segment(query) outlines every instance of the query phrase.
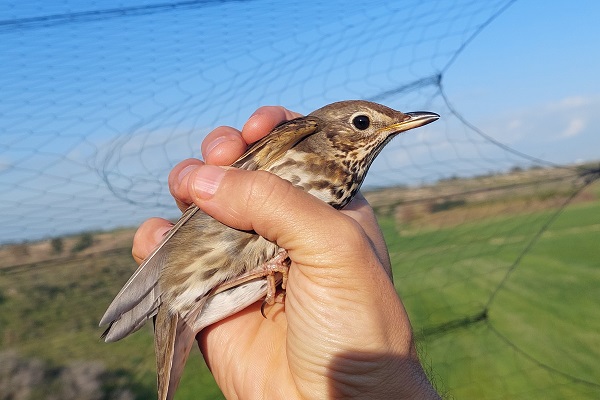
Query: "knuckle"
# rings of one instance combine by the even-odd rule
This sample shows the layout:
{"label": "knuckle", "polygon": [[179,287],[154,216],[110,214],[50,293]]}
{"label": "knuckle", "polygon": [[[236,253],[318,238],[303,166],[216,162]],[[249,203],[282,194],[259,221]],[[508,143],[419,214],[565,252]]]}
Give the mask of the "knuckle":
{"label": "knuckle", "polygon": [[343,250],[349,254],[363,255],[368,253],[371,249],[370,241],[360,223],[350,217],[341,214],[342,217],[337,225],[336,231],[340,232],[339,234],[341,240],[338,241],[338,249],[343,246]]}
{"label": "knuckle", "polygon": [[261,235],[269,240],[277,240],[281,234],[285,232],[292,214],[290,206],[297,201],[297,193],[291,183],[277,176],[265,171],[256,171],[251,174],[249,193],[249,197],[245,203],[246,214],[252,216],[251,224],[253,229],[260,232]]}
{"label": "knuckle", "polygon": [[293,189],[293,187],[291,183],[271,173],[264,171],[257,171],[252,176],[250,183],[250,195],[252,200],[249,205],[250,206],[256,207],[262,210],[266,209],[273,211],[278,208],[283,203],[290,200],[289,198]]}

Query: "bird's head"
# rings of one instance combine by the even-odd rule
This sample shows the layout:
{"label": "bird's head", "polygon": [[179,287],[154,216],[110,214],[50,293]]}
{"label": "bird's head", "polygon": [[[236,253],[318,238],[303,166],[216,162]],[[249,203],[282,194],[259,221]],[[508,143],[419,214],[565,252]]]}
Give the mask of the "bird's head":
{"label": "bird's head", "polygon": [[[430,123],[438,119],[440,115],[430,112],[413,112],[403,113],[379,104],[360,100],[350,100],[330,104],[311,113],[308,117],[316,117],[319,121],[319,133],[310,141],[314,144],[319,142],[322,149],[331,149],[326,158],[342,169],[336,174],[330,173],[330,177],[337,176],[337,183],[329,196],[329,202],[336,207],[343,207],[354,195],[359,189],[373,161],[389,141],[398,134]],[[322,146],[324,141],[326,145]]]}
{"label": "bird's head", "polygon": [[333,103],[323,107],[309,114],[320,119],[325,124],[321,129],[332,143],[334,148],[347,155],[349,159],[358,159],[365,160],[370,164],[380,151],[392,138],[401,133],[430,123],[438,119],[439,115],[434,113],[421,111],[404,113],[379,104],[360,100],[352,100]]}

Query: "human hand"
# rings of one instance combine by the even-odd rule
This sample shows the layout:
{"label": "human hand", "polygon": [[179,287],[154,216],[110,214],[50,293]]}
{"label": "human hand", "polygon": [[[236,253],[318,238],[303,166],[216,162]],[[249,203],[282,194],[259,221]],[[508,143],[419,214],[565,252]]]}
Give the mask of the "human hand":
{"label": "human hand", "polygon": [[[169,186],[181,209],[195,202],[202,210],[224,223],[238,229],[253,230],[287,250],[292,261],[284,306],[277,304],[267,309],[267,320],[259,313],[260,303],[203,330],[198,337],[205,358],[224,394],[233,398],[327,398],[331,397],[406,398],[436,396],[420,366],[414,347],[408,318],[391,282],[389,260],[383,239],[372,210],[361,195],[340,212],[270,173],[233,170],[202,166],[202,161],[189,159],[175,167],[169,176]],[[202,152],[207,164],[227,165],[236,160],[250,143],[265,135],[278,123],[299,115],[278,107],[263,107],[252,116],[240,132],[228,127],[217,128],[203,141]],[[134,241],[133,255],[139,263],[172,226],[167,220],[151,219],[141,226]],[[194,183],[198,176],[215,181],[216,192],[212,193],[200,192]]]}

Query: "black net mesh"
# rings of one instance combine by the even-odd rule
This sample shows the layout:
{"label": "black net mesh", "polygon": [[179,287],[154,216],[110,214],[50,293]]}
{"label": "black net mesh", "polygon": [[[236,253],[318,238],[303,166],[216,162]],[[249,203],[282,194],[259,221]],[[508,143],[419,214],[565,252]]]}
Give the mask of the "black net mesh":
{"label": "black net mesh", "polygon": [[[428,371],[441,393],[462,398],[597,398],[600,394],[598,320],[599,251],[598,164],[575,166],[505,145],[502,138],[473,126],[454,105],[443,81],[464,49],[515,1],[301,2],[287,5],[270,1],[190,1],[159,3],[139,0],[126,2],[6,2],[0,5],[2,53],[0,67],[0,242],[0,358],[0,398],[148,398],[155,388],[151,331],[142,331],[121,343],[107,345],[100,342],[97,320],[134,266],[129,256],[133,227],[150,216],[177,217],[166,181],[169,170],[182,159],[199,156],[201,139],[218,124],[240,127],[258,106],[277,103],[304,114],[331,102],[346,99],[369,99],[403,111],[432,110],[443,116],[438,122],[393,141],[376,160],[364,187],[385,232],[394,265],[396,284],[407,306]],[[179,398],[215,397],[219,393],[197,356],[192,358]]]}

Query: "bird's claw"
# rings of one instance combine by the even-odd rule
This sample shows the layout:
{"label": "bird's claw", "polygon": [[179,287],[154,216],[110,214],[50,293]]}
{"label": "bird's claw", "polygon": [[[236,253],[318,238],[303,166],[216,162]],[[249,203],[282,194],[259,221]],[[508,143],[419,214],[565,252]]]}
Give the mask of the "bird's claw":
{"label": "bird's claw", "polygon": [[275,276],[276,273],[281,273],[282,277],[281,288],[285,291],[287,284],[289,267],[290,265],[290,261],[286,250],[281,249],[275,257],[268,261],[263,266],[259,267],[262,268],[267,279],[267,293],[264,302],[270,305],[274,305],[277,286]]}
{"label": "bird's claw", "polygon": [[[285,291],[284,291],[277,294],[274,299],[274,303],[284,304],[286,295]],[[269,304],[267,302],[265,299],[262,303],[261,308],[261,312],[262,316],[266,319],[267,318],[264,309],[265,311],[265,306]]]}

